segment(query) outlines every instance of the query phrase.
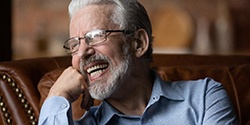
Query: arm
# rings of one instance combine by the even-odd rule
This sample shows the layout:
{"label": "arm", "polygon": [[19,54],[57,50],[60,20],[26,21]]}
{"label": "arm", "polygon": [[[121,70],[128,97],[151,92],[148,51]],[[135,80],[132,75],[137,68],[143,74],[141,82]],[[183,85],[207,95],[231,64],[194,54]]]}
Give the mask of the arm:
{"label": "arm", "polygon": [[71,105],[70,104],[76,100],[82,93],[83,95],[82,108],[88,110],[90,106],[91,106],[93,101],[91,97],[89,95],[87,89],[87,85],[82,75],[75,69],[71,67],[70,67],[65,70],[51,88],[49,92],[48,96],[43,105],[41,111],[39,121],[39,125],[47,124],[64,125],[72,124],[73,122],[72,116]]}
{"label": "arm", "polygon": [[[208,84],[208,86],[205,99],[205,112],[203,125],[238,125],[236,115],[231,104],[229,97],[228,97],[226,92],[221,84],[217,84]],[[208,82],[212,83],[216,82],[210,79]]]}
{"label": "arm", "polygon": [[38,125],[48,125],[52,124],[57,125],[73,125],[73,121],[72,116],[70,103],[63,97],[59,96],[55,96],[53,97],[47,98],[44,103],[41,109],[40,115],[39,117],[39,121]]}

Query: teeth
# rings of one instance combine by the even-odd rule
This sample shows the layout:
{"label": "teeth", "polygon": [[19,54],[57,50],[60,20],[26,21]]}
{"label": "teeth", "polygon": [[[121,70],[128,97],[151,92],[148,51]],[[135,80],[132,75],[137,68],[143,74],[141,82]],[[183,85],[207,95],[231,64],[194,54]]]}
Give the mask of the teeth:
{"label": "teeth", "polygon": [[104,70],[100,70],[96,71],[92,73],[90,73],[90,76],[93,77],[102,73]]}
{"label": "teeth", "polygon": [[[87,73],[91,73],[91,72],[96,71],[96,72],[95,73],[103,72],[101,71],[103,70],[99,70],[98,69],[102,69],[109,66],[107,65],[109,64],[102,64],[100,65],[96,65],[87,69]],[[96,70],[97,70],[98,70],[97,72]]]}

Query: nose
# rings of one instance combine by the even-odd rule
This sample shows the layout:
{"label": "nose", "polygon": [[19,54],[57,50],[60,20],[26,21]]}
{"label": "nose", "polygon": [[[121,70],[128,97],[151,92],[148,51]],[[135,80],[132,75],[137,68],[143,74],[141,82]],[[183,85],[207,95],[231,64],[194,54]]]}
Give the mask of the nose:
{"label": "nose", "polygon": [[77,55],[81,58],[84,59],[86,59],[90,56],[95,54],[95,51],[93,47],[88,45],[87,44],[84,40],[81,40],[80,46],[79,46]]}

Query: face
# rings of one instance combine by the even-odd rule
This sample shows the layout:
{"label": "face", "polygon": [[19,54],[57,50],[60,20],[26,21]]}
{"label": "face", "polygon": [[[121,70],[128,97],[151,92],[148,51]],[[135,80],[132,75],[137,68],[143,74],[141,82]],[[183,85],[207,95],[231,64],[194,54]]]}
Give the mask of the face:
{"label": "face", "polygon": [[[79,49],[77,53],[72,54],[72,63],[73,67],[77,69],[84,75],[87,82],[89,86],[89,92],[92,97],[96,99],[102,100],[109,97],[124,81],[125,78],[128,73],[128,68],[131,61],[129,50],[129,45],[125,41],[125,36],[121,33],[111,33],[107,38],[105,42],[100,45],[92,46],[88,46],[82,39]],[[72,18],[70,24],[70,37],[79,36],[83,36],[88,32],[95,29],[116,30],[120,30],[118,26],[112,23],[109,19],[112,10],[112,6],[104,6],[90,5],[78,11]]]}

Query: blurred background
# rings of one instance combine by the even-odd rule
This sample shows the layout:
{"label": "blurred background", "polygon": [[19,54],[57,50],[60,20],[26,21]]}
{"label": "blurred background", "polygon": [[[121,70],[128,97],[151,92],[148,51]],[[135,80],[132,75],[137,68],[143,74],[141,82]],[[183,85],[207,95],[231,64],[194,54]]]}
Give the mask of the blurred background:
{"label": "blurred background", "polygon": [[[250,55],[250,1],[248,0],[154,0],[137,0],[145,6],[152,22],[154,41],[154,53],[187,54],[194,54],[207,55],[211,54],[226,55]],[[69,21],[67,9],[70,0],[1,0],[0,5],[2,5],[0,12],[1,19],[0,22],[0,61],[11,60],[15,60],[29,58],[57,56],[62,56],[66,54],[62,47],[65,40],[69,37],[68,32],[68,25]]]}

